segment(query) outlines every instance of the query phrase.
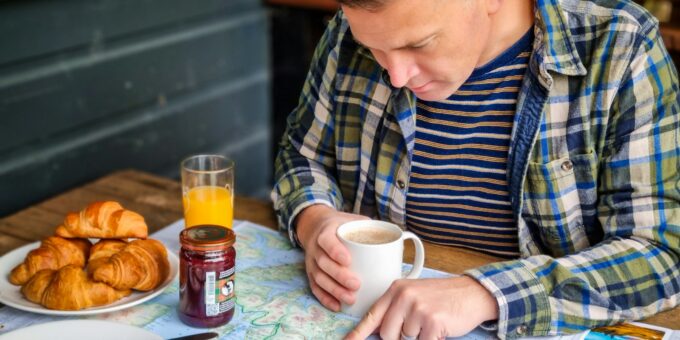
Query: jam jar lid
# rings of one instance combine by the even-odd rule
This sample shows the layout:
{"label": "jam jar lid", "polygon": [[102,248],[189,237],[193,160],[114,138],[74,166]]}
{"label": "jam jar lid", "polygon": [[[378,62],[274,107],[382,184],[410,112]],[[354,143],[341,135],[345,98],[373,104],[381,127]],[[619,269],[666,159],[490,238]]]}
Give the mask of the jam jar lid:
{"label": "jam jar lid", "polygon": [[180,242],[183,247],[195,251],[215,251],[224,250],[233,245],[235,241],[235,234],[231,229],[220,226],[212,225],[198,225],[183,230],[180,234]]}

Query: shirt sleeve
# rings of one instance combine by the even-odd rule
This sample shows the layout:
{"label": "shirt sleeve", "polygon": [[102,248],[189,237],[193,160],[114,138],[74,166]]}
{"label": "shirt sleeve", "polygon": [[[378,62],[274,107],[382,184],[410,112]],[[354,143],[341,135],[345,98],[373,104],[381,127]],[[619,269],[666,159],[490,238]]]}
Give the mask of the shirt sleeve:
{"label": "shirt sleeve", "polygon": [[330,22],[315,51],[309,72],[302,90],[298,105],[288,117],[286,131],[279,147],[279,152],[275,162],[275,185],[271,194],[281,230],[287,232],[293,244],[299,246],[293,223],[298,213],[308,206],[315,204],[324,204],[337,209],[342,207],[343,200],[335,178],[335,143],[332,107],[334,83],[337,65],[336,43],[342,21],[339,14]]}
{"label": "shirt sleeve", "polygon": [[612,105],[604,153],[599,162],[598,189],[598,218],[604,232],[604,241],[574,254],[558,258],[541,255],[489,265],[466,271],[496,296],[499,306],[498,336],[502,338],[553,335],[583,331],[594,327],[643,318],[674,307],[680,303],[680,121],[680,102],[677,73],[658,33],[658,29],[654,28],[641,38],[640,47],[633,53]]}

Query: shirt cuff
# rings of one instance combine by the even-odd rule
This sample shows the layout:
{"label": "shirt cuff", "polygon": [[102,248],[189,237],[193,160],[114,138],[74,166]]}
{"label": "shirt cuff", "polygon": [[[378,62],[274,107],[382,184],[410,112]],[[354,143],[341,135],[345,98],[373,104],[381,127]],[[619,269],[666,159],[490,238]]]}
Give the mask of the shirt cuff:
{"label": "shirt cuff", "polygon": [[479,326],[479,327],[488,332],[494,332],[498,330],[498,320],[489,320],[491,321],[486,321],[481,323]]}
{"label": "shirt cuff", "polygon": [[499,308],[499,317],[496,324],[498,337],[502,339],[513,339],[523,337],[548,335],[550,330],[551,312],[548,296],[543,285],[533,272],[527,268],[521,260],[495,263],[466,271],[465,274],[475,279],[487,289],[496,298]]}
{"label": "shirt cuff", "polygon": [[311,205],[320,204],[328,206],[337,210],[341,203],[336,197],[327,192],[308,189],[303,189],[299,193],[289,196],[291,198],[279,200],[276,208],[276,212],[279,225],[282,230],[287,230],[289,238],[292,244],[297,247],[302,247],[296,233],[296,227],[294,224],[296,218],[300,212]]}

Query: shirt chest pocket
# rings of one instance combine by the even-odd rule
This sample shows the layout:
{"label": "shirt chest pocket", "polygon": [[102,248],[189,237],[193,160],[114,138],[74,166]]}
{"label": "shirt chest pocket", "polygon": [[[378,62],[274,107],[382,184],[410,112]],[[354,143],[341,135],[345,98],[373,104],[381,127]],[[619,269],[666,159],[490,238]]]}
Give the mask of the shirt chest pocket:
{"label": "shirt chest pocket", "polygon": [[597,157],[593,152],[585,154],[575,155],[555,160],[545,164],[529,162],[525,184],[524,201],[522,216],[528,225],[540,239],[546,252],[556,257],[576,252],[590,246],[587,229],[594,226],[596,218],[597,184]]}

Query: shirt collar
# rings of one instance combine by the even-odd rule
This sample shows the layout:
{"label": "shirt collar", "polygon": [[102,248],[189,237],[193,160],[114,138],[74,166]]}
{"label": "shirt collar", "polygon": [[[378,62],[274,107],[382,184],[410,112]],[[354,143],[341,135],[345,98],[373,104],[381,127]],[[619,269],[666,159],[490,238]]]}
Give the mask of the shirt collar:
{"label": "shirt collar", "polygon": [[566,75],[585,75],[587,72],[581,60],[574,43],[569,28],[567,15],[562,9],[557,0],[536,0],[535,23],[535,36],[540,40],[538,45],[534,44],[534,52],[541,52],[543,58],[542,62],[547,70],[551,70]]}

